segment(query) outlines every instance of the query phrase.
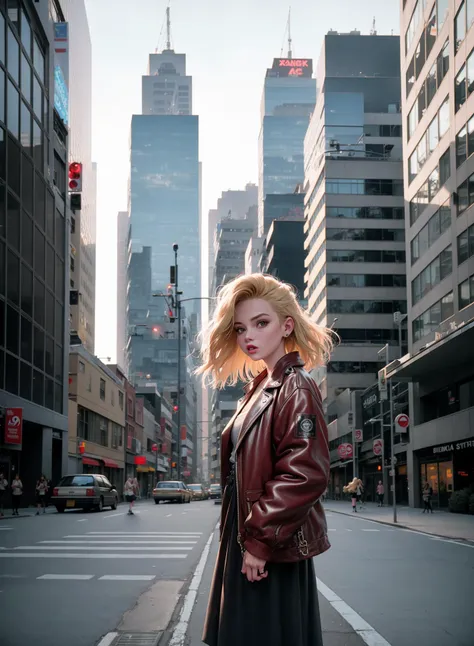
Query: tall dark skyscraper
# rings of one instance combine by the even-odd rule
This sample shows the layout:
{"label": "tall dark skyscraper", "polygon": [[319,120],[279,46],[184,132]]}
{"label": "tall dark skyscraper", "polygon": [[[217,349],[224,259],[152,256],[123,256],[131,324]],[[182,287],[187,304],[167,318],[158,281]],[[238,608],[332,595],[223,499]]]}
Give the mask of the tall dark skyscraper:
{"label": "tall dark skyscraper", "polygon": [[265,200],[267,195],[293,193],[297,184],[304,180],[304,141],[310,118],[316,102],[316,80],[312,78],[313,66],[311,59],[275,58],[271,68],[267,69],[261,107],[261,127],[259,141],[259,180],[258,233],[261,237],[269,228],[271,221],[265,218]]}

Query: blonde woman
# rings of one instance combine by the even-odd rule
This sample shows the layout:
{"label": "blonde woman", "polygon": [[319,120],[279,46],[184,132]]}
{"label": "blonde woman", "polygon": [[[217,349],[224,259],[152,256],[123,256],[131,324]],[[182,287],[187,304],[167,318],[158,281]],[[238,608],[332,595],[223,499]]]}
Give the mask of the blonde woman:
{"label": "blonde woman", "polygon": [[306,370],[324,364],[331,349],[331,332],[314,324],[301,308],[291,287],[270,276],[255,274],[238,278],[226,285],[219,294],[216,308],[203,342],[203,365],[200,370],[216,389],[241,381],[248,382],[235,414],[221,435],[221,477],[224,488],[221,521],[221,539],[204,628],[203,641],[210,646],[320,646],[322,641],[316,582],[311,558],[329,549],[325,516],[320,500],[328,486],[329,462],[327,432],[318,387]]}

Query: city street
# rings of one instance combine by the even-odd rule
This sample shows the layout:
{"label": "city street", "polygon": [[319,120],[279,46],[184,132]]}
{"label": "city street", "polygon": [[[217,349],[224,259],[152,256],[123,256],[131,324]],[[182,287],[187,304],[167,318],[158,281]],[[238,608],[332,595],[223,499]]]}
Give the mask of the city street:
{"label": "city street", "polygon": [[134,606],[143,592],[150,590],[155,609],[149,619],[149,632],[156,632],[166,627],[175,606],[179,589],[195,568],[203,548],[216,524],[217,508],[211,501],[195,502],[186,505],[168,504],[155,505],[151,500],[138,503],[134,517],[126,515],[127,507],[122,503],[117,510],[100,513],[67,512],[63,514],[49,513],[38,517],[6,518],[0,521],[0,643],[4,646],[23,646],[29,642],[43,646],[94,646],[103,635],[119,626],[125,612]]}

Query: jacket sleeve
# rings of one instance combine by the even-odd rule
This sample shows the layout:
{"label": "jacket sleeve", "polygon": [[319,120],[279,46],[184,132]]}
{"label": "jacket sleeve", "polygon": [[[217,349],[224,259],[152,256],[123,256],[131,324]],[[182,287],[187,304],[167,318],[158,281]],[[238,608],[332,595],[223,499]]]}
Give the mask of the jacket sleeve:
{"label": "jacket sleeve", "polygon": [[321,398],[316,388],[314,392],[306,388],[296,388],[286,399],[274,420],[273,434],[275,455],[274,477],[265,484],[263,495],[253,505],[251,511],[244,524],[244,546],[252,555],[269,561],[272,550],[288,542],[299,528],[303,525],[310,510],[320,498],[328,486],[329,476],[329,455],[327,429],[323,414]]}

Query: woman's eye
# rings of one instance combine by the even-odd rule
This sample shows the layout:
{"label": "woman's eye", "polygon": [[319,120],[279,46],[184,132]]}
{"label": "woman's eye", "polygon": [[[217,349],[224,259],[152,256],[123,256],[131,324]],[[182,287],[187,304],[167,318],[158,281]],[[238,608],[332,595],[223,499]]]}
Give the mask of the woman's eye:
{"label": "woman's eye", "polygon": [[268,325],[268,321],[260,321],[257,323],[257,327],[266,327]]}
{"label": "woman's eye", "polygon": [[235,332],[239,335],[244,331],[243,328],[235,328]]}

